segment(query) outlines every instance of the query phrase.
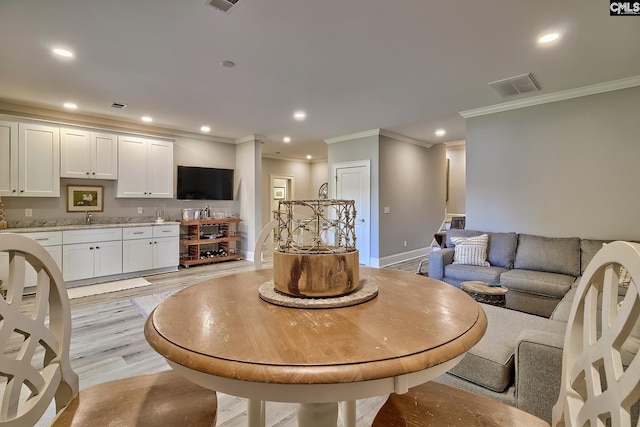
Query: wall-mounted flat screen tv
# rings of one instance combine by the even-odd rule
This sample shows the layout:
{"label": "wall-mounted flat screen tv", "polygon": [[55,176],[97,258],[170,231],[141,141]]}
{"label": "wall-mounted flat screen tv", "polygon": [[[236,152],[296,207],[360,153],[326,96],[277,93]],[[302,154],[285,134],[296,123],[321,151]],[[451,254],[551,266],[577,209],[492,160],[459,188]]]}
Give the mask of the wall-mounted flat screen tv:
{"label": "wall-mounted flat screen tv", "polygon": [[233,200],[233,192],[234,170],[230,169],[184,166],[178,165],[177,174],[177,200]]}

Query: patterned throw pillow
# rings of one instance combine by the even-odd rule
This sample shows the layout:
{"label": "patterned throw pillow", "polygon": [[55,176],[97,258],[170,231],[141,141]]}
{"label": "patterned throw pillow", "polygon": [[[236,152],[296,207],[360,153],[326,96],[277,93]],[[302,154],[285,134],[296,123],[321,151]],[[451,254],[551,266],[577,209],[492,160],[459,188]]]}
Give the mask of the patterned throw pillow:
{"label": "patterned throw pillow", "polygon": [[454,259],[453,264],[470,265],[490,267],[490,263],[485,260],[487,260],[488,234],[483,234],[483,235],[471,237],[452,237],[451,240],[455,246]]}

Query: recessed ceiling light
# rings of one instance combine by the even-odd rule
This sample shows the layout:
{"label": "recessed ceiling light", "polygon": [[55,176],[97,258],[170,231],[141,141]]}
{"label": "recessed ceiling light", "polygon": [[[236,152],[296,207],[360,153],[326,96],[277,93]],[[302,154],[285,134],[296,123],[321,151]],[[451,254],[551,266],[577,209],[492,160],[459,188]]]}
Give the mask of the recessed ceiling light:
{"label": "recessed ceiling light", "polygon": [[303,111],[296,111],[293,116],[295,120],[301,121],[305,119],[306,117],[306,113]]}
{"label": "recessed ceiling light", "polygon": [[75,55],[70,50],[62,48],[55,48],[51,51],[55,54],[62,57],[69,58],[73,57]]}
{"label": "recessed ceiling light", "polygon": [[225,60],[221,62],[221,65],[226,68],[231,68],[235,67],[235,63],[231,61],[227,60]]}
{"label": "recessed ceiling light", "polygon": [[78,108],[77,104],[70,102],[65,102],[63,105],[64,107],[68,109],[72,109],[74,110]]}
{"label": "recessed ceiling light", "polygon": [[441,137],[445,135],[446,133],[447,132],[443,129],[439,129],[435,131],[435,135],[439,137]]}
{"label": "recessed ceiling light", "polygon": [[306,158],[308,159],[312,159],[312,156],[311,155],[307,155]]}
{"label": "recessed ceiling light", "polygon": [[209,126],[203,126],[199,129],[203,132],[210,132],[210,130],[211,130]]}
{"label": "recessed ceiling light", "polygon": [[287,136],[288,137],[284,137],[283,140],[286,143],[290,143],[291,139],[291,138]]}
{"label": "recessed ceiling light", "polygon": [[152,117],[148,116],[144,116],[140,119],[144,122],[147,122],[148,123],[153,121]]}
{"label": "recessed ceiling light", "polygon": [[553,32],[542,35],[540,38],[539,36],[538,42],[542,44],[544,44],[552,42],[558,39],[559,39],[560,35],[558,32]]}

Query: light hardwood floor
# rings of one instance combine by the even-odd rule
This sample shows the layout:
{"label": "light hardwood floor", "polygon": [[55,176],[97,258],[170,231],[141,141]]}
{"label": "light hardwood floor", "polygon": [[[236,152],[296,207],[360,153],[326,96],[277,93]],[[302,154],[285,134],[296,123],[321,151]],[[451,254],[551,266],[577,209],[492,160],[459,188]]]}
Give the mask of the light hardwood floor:
{"label": "light hardwood floor", "polygon": [[[131,298],[182,289],[187,286],[215,277],[253,269],[253,262],[244,260],[181,269],[177,272],[145,277],[153,285],[144,287],[75,299],[70,301],[72,316],[71,365],[80,377],[80,389],[85,388],[95,384],[130,376],[167,369],[168,365],[146,342],[143,333],[145,319],[131,302]],[[218,427],[246,426],[246,400],[240,398],[219,393],[218,418]],[[297,426],[294,404],[267,402],[267,426]],[[358,418],[356,426],[369,426],[378,409],[386,401],[386,396],[360,400],[357,409]],[[415,273],[419,259],[390,266],[389,268]]]}

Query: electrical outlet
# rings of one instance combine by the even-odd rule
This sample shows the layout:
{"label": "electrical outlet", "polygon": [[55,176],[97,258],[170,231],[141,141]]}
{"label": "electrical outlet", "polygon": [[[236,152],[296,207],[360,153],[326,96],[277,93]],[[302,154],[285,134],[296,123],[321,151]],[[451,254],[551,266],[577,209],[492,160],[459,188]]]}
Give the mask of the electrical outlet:
{"label": "electrical outlet", "polygon": [[390,212],[390,207],[384,207],[384,211],[383,209],[384,214],[389,214]]}
{"label": "electrical outlet", "polygon": [[404,243],[404,247],[407,247],[408,243],[405,239]]}
{"label": "electrical outlet", "polygon": [[138,214],[142,214],[144,212],[144,208],[142,207],[138,207]]}
{"label": "electrical outlet", "polygon": [[32,209],[25,209],[25,217],[32,217]]}

